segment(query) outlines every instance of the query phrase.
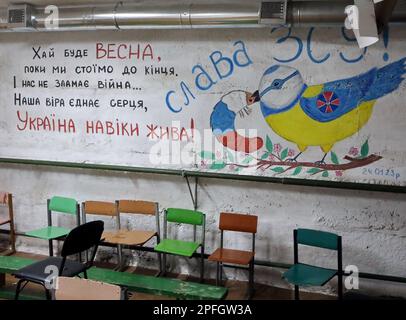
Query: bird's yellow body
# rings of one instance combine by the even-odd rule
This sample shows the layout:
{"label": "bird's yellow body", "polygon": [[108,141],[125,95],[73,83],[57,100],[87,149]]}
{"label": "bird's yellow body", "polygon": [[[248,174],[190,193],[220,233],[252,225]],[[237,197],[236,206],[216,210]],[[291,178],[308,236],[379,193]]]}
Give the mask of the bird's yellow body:
{"label": "bird's yellow body", "polygon": [[[376,100],[372,100],[363,102],[351,111],[334,120],[326,122],[319,122],[309,117],[301,108],[299,99],[297,104],[288,111],[270,115],[265,118],[270,127],[281,137],[296,144],[301,152],[305,151],[308,146],[320,146],[324,153],[329,152],[335,143],[353,135],[361,129],[368,121],[372,113]],[[319,94],[323,90],[323,85],[309,86],[302,95],[305,97],[313,97]]]}

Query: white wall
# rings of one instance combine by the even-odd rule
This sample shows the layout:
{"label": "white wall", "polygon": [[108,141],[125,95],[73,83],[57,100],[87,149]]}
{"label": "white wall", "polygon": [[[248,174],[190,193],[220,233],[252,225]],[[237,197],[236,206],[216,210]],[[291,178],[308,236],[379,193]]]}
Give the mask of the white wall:
{"label": "white wall", "polygon": [[[402,276],[406,276],[405,270],[406,254],[404,248],[406,244],[406,220],[404,216],[404,210],[406,202],[404,195],[384,193],[304,187],[286,186],[277,184],[223,181],[211,179],[201,179],[199,187],[199,209],[207,213],[207,252],[212,252],[219,243],[218,222],[219,212],[226,211],[247,212],[259,215],[259,227],[257,239],[257,259],[278,262],[292,263],[293,259],[292,230],[296,227],[306,227],[335,232],[343,236],[344,265],[356,265],[363,272]],[[65,195],[82,201],[91,199],[111,201],[117,198],[133,198],[159,201],[162,207],[179,207],[192,208],[192,203],[189,197],[186,183],[180,177],[111,172],[12,165],[1,165],[0,174],[1,188],[13,192],[17,230],[21,232],[46,225],[46,198],[52,195]],[[360,289],[374,294],[399,295],[406,296],[406,286],[398,284],[360,279]],[[281,270],[271,268],[257,267],[256,282],[286,287],[287,285],[281,278]],[[47,254],[47,243],[19,236],[17,250]],[[198,275],[198,265],[196,261],[181,258],[182,264],[171,264],[171,270]],[[303,250],[303,259],[308,262],[324,264],[325,260],[333,261],[332,256],[322,250],[318,256],[313,251]],[[141,259],[134,259],[133,263],[155,268],[155,255],[145,253]],[[226,240],[226,244],[242,247],[249,244],[249,239],[243,239],[238,233]],[[247,279],[245,274],[226,269],[227,278]],[[214,277],[214,265],[207,262],[206,277]],[[333,292],[336,286],[332,285],[326,291]],[[66,220],[58,222],[70,223]]]}

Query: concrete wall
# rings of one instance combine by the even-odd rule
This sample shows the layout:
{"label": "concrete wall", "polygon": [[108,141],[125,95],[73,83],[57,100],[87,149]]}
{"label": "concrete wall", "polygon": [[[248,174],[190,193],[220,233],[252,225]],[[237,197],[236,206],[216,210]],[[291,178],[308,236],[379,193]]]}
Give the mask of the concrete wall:
{"label": "concrete wall", "polygon": [[[257,241],[257,259],[278,262],[292,263],[293,259],[292,230],[297,227],[306,227],[335,232],[343,236],[344,265],[356,265],[363,272],[402,276],[406,277],[405,265],[406,259],[406,220],[404,214],[406,199],[404,195],[384,193],[304,187],[288,186],[264,183],[256,183],[202,179],[199,184],[198,200],[200,209],[207,214],[207,252],[212,252],[219,243],[218,222],[219,212],[224,211],[247,212],[259,215],[259,227]],[[101,200],[112,201],[118,198],[133,198],[159,201],[162,208],[167,207],[178,207],[193,208],[185,181],[179,177],[69,169],[51,168],[11,165],[1,165],[0,170],[1,188],[14,193],[16,224],[17,230],[21,232],[44,226],[46,222],[46,198],[52,195],[63,195],[76,198],[80,201],[89,200]],[[360,279],[360,290],[379,295],[406,296],[406,285]],[[282,270],[258,266],[255,281],[285,287],[289,286],[281,278]],[[328,266],[332,266],[333,256],[324,250],[316,251],[303,248],[301,257],[305,261]],[[17,250],[47,254],[47,242],[18,236]],[[196,260],[182,259],[168,259],[172,271],[188,274],[198,275],[198,265]],[[134,254],[133,264],[154,268],[156,263],[154,254],[144,253],[139,257]],[[249,246],[249,239],[236,234],[226,238],[226,244],[242,248]],[[246,274],[227,268],[226,277],[232,279],[236,278],[246,280]],[[115,255],[107,249],[103,249],[98,259],[116,259]],[[214,277],[215,268],[214,264],[206,263],[206,277]],[[170,231],[186,236],[191,235],[191,229],[184,230],[175,228]],[[315,289],[333,293],[336,287],[334,283],[330,286]],[[65,218],[60,218],[59,224],[74,224]],[[135,220],[129,220],[128,225],[135,225]],[[108,228],[112,221],[106,220]]]}

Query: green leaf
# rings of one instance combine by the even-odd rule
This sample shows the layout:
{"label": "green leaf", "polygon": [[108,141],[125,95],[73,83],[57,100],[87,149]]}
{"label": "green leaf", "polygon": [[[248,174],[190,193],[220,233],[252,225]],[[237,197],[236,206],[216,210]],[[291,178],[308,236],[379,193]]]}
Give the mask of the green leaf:
{"label": "green leaf", "polygon": [[308,170],[307,173],[311,174],[315,174],[321,171],[320,169],[316,168],[312,168]]}
{"label": "green leaf", "polygon": [[273,152],[273,143],[269,137],[268,135],[266,138],[266,148],[270,154],[271,153]]}
{"label": "green leaf", "polygon": [[277,173],[281,173],[285,170],[284,169],[283,167],[274,167],[276,168],[272,168],[271,170]]}
{"label": "green leaf", "polygon": [[216,161],[211,164],[210,169],[215,170],[220,170],[226,167],[226,163],[225,163],[222,161]]}
{"label": "green leaf", "polygon": [[261,160],[267,159],[269,157],[270,153],[269,152],[265,152],[261,157]]}
{"label": "green leaf", "polygon": [[281,153],[281,159],[284,160],[288,155],[288,148],[285,148]]}
{"label": "green leaf", "polygon": [[200,155],[201,158],[205,159],[214,160],[215,158],[215,154],[213,152],[207,151],[201,151],[199,155]]}
{"label": "green leaf", "polygon": [[297,175],[301,172],[302,168],[303,167],[300,166],[296,167],[292,174],[293,176]]}
{"label": "green leaf", "polygon": [[329,175],[328,171],[323,171],[322,176],[323,177],[328,177]]}
{"label": "green leaf", "polygon": [[368,155],[369,151],[369,147],[368,140],[366,140],[362,146],[361,149],[361,157],[366,157]]}
{"label": "green leaf", "polygon": [[247,164],[253,160],[254,158],[250,155],[248,155],[242,162],[243,164]]}
{"label": "green leaf", "polygon": [[240,172],[242,169],[242,167],[237,167],[234,171],[236,172]]}
{"label": "green leaf", "polygon": [[227,158],[230,162],[234,162],[234,157],[232,153],[227,149],[225,149],[226,151]]}
{"label": "green leaf", "polygon": [[337,156],[332,150],[331,152],[331,160],[334,164],[338,165],[339,163],[339,161]]}

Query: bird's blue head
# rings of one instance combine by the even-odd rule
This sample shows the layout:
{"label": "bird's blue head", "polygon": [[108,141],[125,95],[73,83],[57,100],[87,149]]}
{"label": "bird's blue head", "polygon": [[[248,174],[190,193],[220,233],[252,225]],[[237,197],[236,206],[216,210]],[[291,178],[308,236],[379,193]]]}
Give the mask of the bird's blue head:
{"label": "bird's blue head", "polygon": [[288,66],[280,65],[273,65],[265,71],[260,81],[259,88],[259,93],[261,104],[261,109],[265,116],[274,113],[278,113],[286,110],[292,107],[297,101],[303,92],[305,85],[303,79],[298,70]]}

